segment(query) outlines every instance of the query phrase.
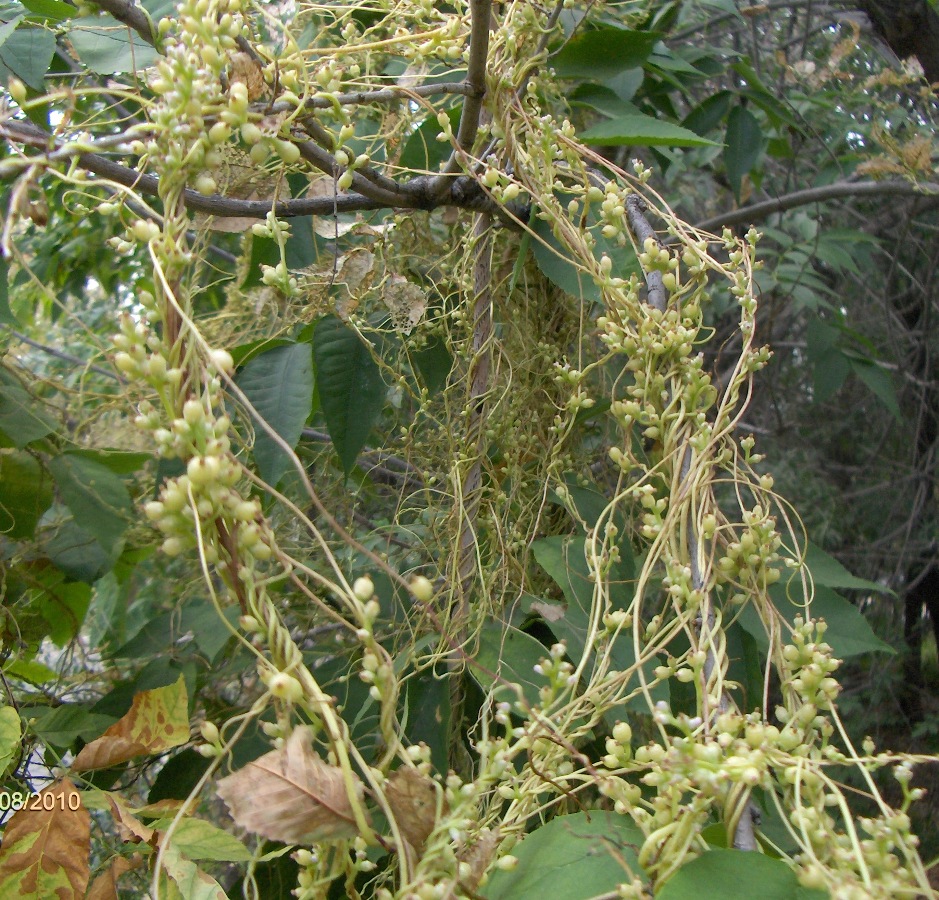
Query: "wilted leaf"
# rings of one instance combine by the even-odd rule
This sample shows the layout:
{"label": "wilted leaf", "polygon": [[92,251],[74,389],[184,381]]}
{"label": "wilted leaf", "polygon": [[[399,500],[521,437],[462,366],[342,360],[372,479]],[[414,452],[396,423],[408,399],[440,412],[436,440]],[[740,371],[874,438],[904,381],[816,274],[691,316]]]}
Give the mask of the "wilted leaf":
{"label": "wilted leaf", "polygon": [[[0,849],[0,897],[19,897],[53,898],[60,900],[82,900],[89,880],[90,815],[81,802],[81,795],[67,778],[41,792],[38,801],[16,812],[6,824]],[[49,805],[47,797],[53,798]]]}
{"label": "wilted leaf", "polygon": [[402,767],[392,773],[385,788],[385,793],[391,810],[403,836],[414,849],[420,852],[427,838],[435,827],[438,807],[438,791],[434,781],[427,775],[420,773],[416,768]]}
{"label": "wilted leaf", "polygon": [[[272,840],[288,843],[309,843],[355,837],[358,833],[342,770],[324,762],[312,748],[312,736],[307,728],[295,728],[283,748],[265,754],[219,782],[217,792],[228,806],[236,823],[247,830]],[[355,778],[356,791],[361,793],[361,783]]]}
{"label": "wilted leaf", "polygon": [[344,320],[358,307],[361,296],[368,288],[371,283],[374,272],[374,255],[365,248],[355,248],[340,259],[335,282],[338,289],[338,296],[335,303],[335,309],[338,316]]}
{"label": "wilted leaf", "polygon": [[141,755],[163,752],[189,741],[188,698],[184,679],[181,675],[177,683],[135,694],[131,709],[98,738],[85,746],[74,760],[72,767],[76,772],[109,767]]}
{"label": "wilted leaf", "polygon": [[112,859],[108,869],[96,877],[85,896],[85,900],[118,900],[118,893],[117,880],[125,873],[139,867],[141,860],[134,860],[118,856]]}
{"label": "wilted leaf", "polygon": [[392,275],[385,283],[383,293],[383,300],[391,313],[393,326],[398,332],[408,335],[420,322],[426,310],[426,295],[424,290],[401,275]]}
{"label": "wilted leaf", "polygon": [[123,800],[117,795],[108,792],[107,797],[120,839],[125,843],[149,842],[154,834],[154,829],[143,824],[124,804]]}
{"label": "wilted leaf", "polygon": [[230,63],[231,67],[229,79],[231,84],[240,82],[245,84],[248,94],[249,101],[254,101],[260,98],[268,91],[259,62],[248,53],[239,51],[232,55]]}

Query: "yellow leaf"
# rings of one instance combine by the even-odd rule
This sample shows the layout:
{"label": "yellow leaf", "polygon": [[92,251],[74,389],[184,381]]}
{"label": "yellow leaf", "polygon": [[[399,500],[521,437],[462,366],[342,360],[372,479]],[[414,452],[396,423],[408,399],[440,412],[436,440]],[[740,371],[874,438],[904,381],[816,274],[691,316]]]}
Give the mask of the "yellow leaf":
{"label": "yellow leaf", "polygon": [[184,680],[182,675],[175,684],[135,694],[131,709],[98,738],[84,746],[72,764],[73,771],[84,771],[109,767],[142,755],[164,752],[189,740],[188,699]]}

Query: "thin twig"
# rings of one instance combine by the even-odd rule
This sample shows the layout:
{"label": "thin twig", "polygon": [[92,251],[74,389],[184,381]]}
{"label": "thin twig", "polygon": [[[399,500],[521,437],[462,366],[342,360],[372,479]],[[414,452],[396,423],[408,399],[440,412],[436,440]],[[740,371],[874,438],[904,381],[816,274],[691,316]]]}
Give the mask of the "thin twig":
{"label": "thin twig", "polygon": [[55,358],[77,365],[121,383],[127,383],[117,373],[98,366],[76,356],[41,343],[6,325],[12,335],[21,342]]}

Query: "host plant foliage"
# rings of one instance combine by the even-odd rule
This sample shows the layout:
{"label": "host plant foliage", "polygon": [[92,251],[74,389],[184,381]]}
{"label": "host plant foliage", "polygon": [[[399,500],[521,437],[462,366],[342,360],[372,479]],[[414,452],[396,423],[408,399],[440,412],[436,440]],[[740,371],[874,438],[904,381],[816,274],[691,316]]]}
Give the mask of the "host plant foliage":
{"label": "host plant foliage", "polygon": [[[755,175],[765,136],[749,106],[735,106],[722,139],[632,105],[627,82],[648,67],[693,67],[663,41],[680,11],[674,5],[391,2],[271,5],[234,0],[83,6],[32,0],[4,26],[9,97],[0,127],[9,144],[0,172],[12,185],[3,234],[4,257],[25,301],[54,305],[54,291],[37,272],[26,219],[92,220],[114,255],[112,270],[84,283],[114,314],[113,371],[91,366],[64,402],[82,419],[71,433],[54,429],[55,399],[4,370],[7,643],[9,698],[29,707],[4,718],[6,760],[23,779],[39,765],[14,749],[44,747],[60,806],[19,811],[7,826],[0,863],[3,890],[83,896],[92,871],[56,845],[90,846],[88,809],[103,839],[95,873],[110,884],[150,884],[151,896],[274,896],[268,874],[290,844],[297,897],[527,897],[577,841],[569,896],[675,896],[707,866],[758,895],[771,884],[792,895],[856,898],[932,895],[907,811],[922,792],[909,786],[915,757],[855,744],[837,711],[841,655],[884,648],[854,611],[829,590],[819,613],[807,538],[740,422],[770,350],[759,341],[758,231],[707,233],[671,212],[652,164],[724,152],[728,183],[739,198]],[[134,670],[127,618],[132,583],[146,594],[145,614],[196,641],[202,666],[176,644],[179,663]],[[86,716],[67,728],[30,694],[44,635],[98,651],[44,694]],[[719,300],[738,323],[714,366],[712,305]],[[917,161],[897,150],[889,191],[911,192]],[[120,701],[90,703],[124,674],[134,686]],[[223,834],[218,795],[226,804],[243,845]],[[62,534],[96,554],[100,562],[67,555]],[[13,466],[27,496],[13,497]],[[17,328],[17,304],[0,311]]]}

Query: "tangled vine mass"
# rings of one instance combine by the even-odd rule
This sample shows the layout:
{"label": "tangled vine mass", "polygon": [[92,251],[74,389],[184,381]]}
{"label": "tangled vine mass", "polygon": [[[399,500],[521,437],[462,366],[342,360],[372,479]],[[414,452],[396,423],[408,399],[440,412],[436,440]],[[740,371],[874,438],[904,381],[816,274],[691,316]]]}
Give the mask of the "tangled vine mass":
{"label": "tangled vine mass", "polygon": [[[40,92],[12,78],[0,128],[12,149],[0,165],[15,194],[4,222],[3,251],[12,266],[30,267],[17,243],[36,183],[55,181],[72,214],[109,221],[111,252],[139,262],[121,292],[110,355],[120,383],[108,406],[126,447],[148,451],[160,465],[141,481],[138,544],[154,543],[185,597],[207,596],[250,677],[219,687],[221,702],[194,709],[204,770],[149,859],[152,896],[167,896],[185,846],[171,836],[218,795],[251,852],[243,892],[264,897],[253,874],[272,841],[295,845],[296,897],[440,898],[505,896],[525,845],[554,823],[602,821],[621,841],[612,897],[649,897],[714,845],[783,860],[804,888],[840,898],[933,896],[908,811],[922,792],[909,784],[916,757],[853,743],[838,711],[840,660],[814,607],[800,517],[775,490],[771,464],[739,426],[770,349],[757,340],[759,231],[707,233],[680,220],[656,191],[653,169],[637,159],[620,166],[582,136],[552,61],[584,15],[624,31],[646,24],[652,6],[395,0],[279,6],[236,0],[184,0],[163,19],[128,3],[108,0],[78,13],[109,14],[153,65],[109,78],[80,77]],[[709,307],[717,294],[733,303],[740,321],[714,370]],[[268,752],[236,762],[238,742],[249,729],[263,735]],[[268,392],[288,406],[306,395],[302,419],[286,426]],[[744,684],[739,664],[739,622],[746,622],[751,666]],[[237,259],[212,243],[232,233],[243,237]],[[884,772],[900,786],[884,799]],[[381,450],[365,446],[380,428]]]}

